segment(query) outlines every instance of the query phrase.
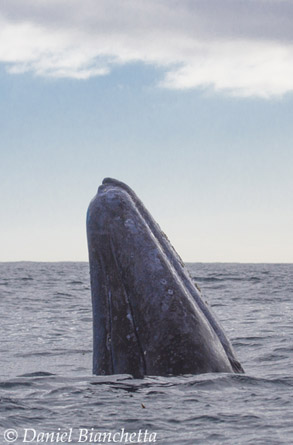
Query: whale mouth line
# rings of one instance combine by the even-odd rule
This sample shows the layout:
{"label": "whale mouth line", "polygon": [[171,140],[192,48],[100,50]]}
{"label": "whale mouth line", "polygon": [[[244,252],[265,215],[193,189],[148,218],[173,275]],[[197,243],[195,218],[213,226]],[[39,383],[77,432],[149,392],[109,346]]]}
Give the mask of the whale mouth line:
{"label": "whale mouth line", "polygon": [[[111,251],[117,270],[120,275],[120,279],[123,287],[123,293],[129,309],[127,316],[132,326],[132,333],[136,340],[139,350],[143,368],[141,373],[139,373],[139,376],[143,375],[147,375],[147,368],[145,359],[144,352],[140,339],[137,325],[135,321],[134,311],[132,306],[131,299],[126,290],[121,276],[120,269],[117,257],[114,249],[113,240],[110,236],[110,245]],[[111,335],[111,339],[112,341],[112,327],[113,323],[112,316],[112,295],[109,302],[109,327]],[[115,367],[113,358],[114,354],[113,351],[113,345],[111,341],[111,359],[113,372],[115,371]]]}

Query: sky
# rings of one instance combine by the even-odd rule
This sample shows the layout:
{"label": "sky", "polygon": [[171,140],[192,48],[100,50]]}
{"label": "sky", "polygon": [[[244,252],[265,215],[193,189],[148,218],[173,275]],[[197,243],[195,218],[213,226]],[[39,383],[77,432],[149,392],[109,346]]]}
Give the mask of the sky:
{"label": "sky", "polygon": [[127,183],[143,201],[183,259],[188,262],[293,262],[293,213],[292,208],[293,172],[293,2],[288,0],[85,0],[0,0],[0,178],[0,261],[88,261],[85,221],[86,210],[104,177],[113,177]]}

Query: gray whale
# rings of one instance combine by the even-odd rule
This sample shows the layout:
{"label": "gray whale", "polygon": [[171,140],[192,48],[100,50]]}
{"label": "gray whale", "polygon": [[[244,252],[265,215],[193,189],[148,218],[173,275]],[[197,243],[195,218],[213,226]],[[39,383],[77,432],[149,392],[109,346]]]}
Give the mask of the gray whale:
{"label": "gray whale", "polygon": [[87,214],[87,230],[90,270],[93,313],[93,373],[98,375],[113,374],[131,374],[138,379],[146,375],[160,375],[160,376],[214,372],[244,372],[234,353],[230,343],[211,310],[203,300],[182,261],[163,232],[131,188],[125,184],[114,179],[106,178],[89,206]]}

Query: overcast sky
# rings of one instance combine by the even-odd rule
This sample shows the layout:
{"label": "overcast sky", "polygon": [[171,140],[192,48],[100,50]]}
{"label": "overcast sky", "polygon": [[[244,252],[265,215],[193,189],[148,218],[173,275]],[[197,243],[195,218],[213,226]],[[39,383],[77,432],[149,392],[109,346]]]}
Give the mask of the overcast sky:
{"label": "overcast sky", "polygon": [[128,183],[142,199],[185,261],[293,262],[292,235],[293,219],[292,210],[293,156],[292,146],[293,64],[293,1],[282,0],[0,0],[1,184],[1,243],[0,260],[87,260],[85,229],[85,214],[88,203],[104,177],[113,176]]}

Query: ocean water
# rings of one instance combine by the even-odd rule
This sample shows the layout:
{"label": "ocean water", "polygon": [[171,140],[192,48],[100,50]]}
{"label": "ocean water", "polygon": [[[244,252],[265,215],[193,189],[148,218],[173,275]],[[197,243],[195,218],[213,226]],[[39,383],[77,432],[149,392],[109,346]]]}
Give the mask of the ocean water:
{"label": "ocean water", "polygon": [[130,375],[92,376],[92,320],[88,263],[21,263],[0,263],[0,335],[1,339],[0,384],[0,443],[147,443],[170,444],[229,444],[276,445],[293,443],[293,264],[187,264],[191,274],[224,327],[245,370],[245,375],[227,374],[210,374],[174,377],[151,377],[135,381]]}

